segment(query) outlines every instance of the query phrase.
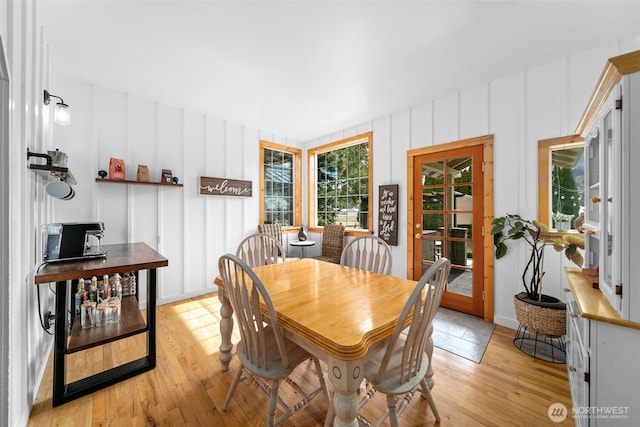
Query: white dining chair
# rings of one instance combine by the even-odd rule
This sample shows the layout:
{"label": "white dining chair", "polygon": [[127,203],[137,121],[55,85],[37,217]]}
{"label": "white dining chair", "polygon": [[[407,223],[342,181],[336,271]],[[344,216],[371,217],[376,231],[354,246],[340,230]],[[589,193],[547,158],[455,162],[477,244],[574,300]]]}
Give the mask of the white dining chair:
{"label": "white dining chair", "polygon": [[265,233],[257,233],[249,236],[242,240],[236,251],[236,255],[251,267],[254,268],[258,266],[277,263],[283,261],[282,255],[284,252],[281,244],[277,239],[270,235]]}
{"label": "white dining chair", "polygon": [[[286,245],[283,241],[283,237],[282,226],[281,224],[270,224],[262,223],[258,225],[258,232],[270,235],[277,239],[279,243],[280,242],[284,249]],[[285,252],[281,253],[285,261],[291,261],[298,260],[298,257],[289,257]]]}
{"label": "white dining chair", "polygon": [[[329,402],[329,396],[319,360],[302,348],[286,338],[280,326],[270,297],[260,280],[249,265],[236,256],[229,254],[221,256],[218,263],[220,276],[224,284],[224,289],[230,300],[238,326],[241,338],[236,347],[236,352],[240,362],[240,366],[234,378],[224,403],[223,410],[228,410],[232,398],[239,383],[244,377],[269,399],[267,426],[278,425],[321,393]],[[309,358],[314,361],[315,371],[319,379],[319,386],[310,392],[303,389],[288,377],[298,365]],[[278,395],[281,382],[285,382],[293,388],[294,393],[286,394],[300,396],[300,401],[289,405]],[[283,408],[283,412],[276,420],[275,415],[278,401]],[[247,403],[243,399],[240,403],[239,410]],[[263,317],[268,317],[268,322],[263,322]]]}
{"label": "white dining chair", "polygon": [[348,243],[344,248],[341,255],[340,264],[378,273],[385,274],[389,274],[392,266],[392,259],[391,250],[388,244],[382,239],[373,235],[363,235],[355,238]]}
{"label": "white dining chair", "polygon": [[[392,427],[398,427],[398,420],[419,388],[423,398],[426,398],[435,418],[436,422],[440,422],[440,417],[425,377],[429,364],[429,358],[425,350],[429,337],[429,331],[442,297],[451,266],[450,261],[446,258],[440,258],[421,277],[404,306],[394,330],[386,346],[371,355],[364,367],[364,375],[369,387],[359,404],[359,411],[377,391],[386,394],[387,407],[374,425],[379,426],[388,417]],[[330,405],[326,426],[334,416],[333,406]],[[412,316],[407,330],[403,334],[403,326],[409,316]],[[364,425],[372,425],[366,420],[362,419]]]}

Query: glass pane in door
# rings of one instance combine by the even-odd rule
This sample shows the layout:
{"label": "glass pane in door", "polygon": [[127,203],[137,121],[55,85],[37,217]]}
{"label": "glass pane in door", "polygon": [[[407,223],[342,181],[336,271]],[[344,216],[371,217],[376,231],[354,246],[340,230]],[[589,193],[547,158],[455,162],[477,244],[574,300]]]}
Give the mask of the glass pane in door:
{"label": "glass pane in door", "polygon": [[452,267],[446,292],[473,297],[473,246],[472,242],[473,210],[473,156],[457,156],[442,161],[426,162],[421,164],[422,204],[422,239],[422,272],[426,271],[433,262],[443,256],[451,261]]}

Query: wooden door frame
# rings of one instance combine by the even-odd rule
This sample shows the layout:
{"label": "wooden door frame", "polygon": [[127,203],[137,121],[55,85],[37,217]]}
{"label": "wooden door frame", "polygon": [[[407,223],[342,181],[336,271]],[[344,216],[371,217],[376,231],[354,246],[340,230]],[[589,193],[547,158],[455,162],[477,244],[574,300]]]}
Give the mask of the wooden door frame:
{"label": "wooden door frame", "polygon": [[493,134],[420,148],[407,151],[407,276],[411,280],[414,274],[413,258],[414,252],[414,240],[412,223],[414,214],[413,204],[414,200],[413,194],[414,190],[413,182],[414,166],[414,158],[418,156],[479,145],[483,145],[483,180],[484,190],[483,201],[484,205],[483,220],[483,245],[484,263],[483,267],[484,301],[484,321],[493,322],[494,306],[494,266],[493,237],[491,233],[492,222],[494,217],[493,188],[494,179],[493,174],[493,145],[494,139]]}

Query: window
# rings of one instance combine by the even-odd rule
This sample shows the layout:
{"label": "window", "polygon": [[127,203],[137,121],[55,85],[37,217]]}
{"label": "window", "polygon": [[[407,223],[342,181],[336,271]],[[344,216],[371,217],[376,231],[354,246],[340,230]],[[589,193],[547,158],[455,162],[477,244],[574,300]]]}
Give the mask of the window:
{"label": "window", "polygon": [[301,150],[299,149],[261,140],[260,145],[260,163],[261,167],[260,182],[261,201],[260,206],[260,222],[280,224],[284,226],[301,225]]}
{"label": "window", "polygon": [[309,204],[310,226],[323,226],[329,224],[343,224],[346,229],[365,230],[372,230],[372,201],[371,192],[372,172],[372,132],[359,135],[309,150]]}
{"label": "window", "polygon": [[583,171],[584,165],[583,150],[583,138],[578,135],[572,135],[538,141],[538,220],[550,227],[556,227],[556,221],[565,215],[573,228],[574,222],[581,214],[584,205],[583,194]]}

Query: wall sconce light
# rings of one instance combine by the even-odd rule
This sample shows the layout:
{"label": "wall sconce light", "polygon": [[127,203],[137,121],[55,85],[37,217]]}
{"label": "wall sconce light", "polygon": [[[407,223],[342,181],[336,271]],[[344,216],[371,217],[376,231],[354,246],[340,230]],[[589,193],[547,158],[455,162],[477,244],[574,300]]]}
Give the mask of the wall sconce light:
{"label": "wall sconce light", "polygon": [[65,126],[70,124],[70,114],[69,105],[65,104],[63,99],[55,95],[51,94],[46,90],[44,90],[44,105],[49,105],[51,101],[51,98],[55,98],[61,101],[56,103],[54,115],[54,122],[60,125]]}

